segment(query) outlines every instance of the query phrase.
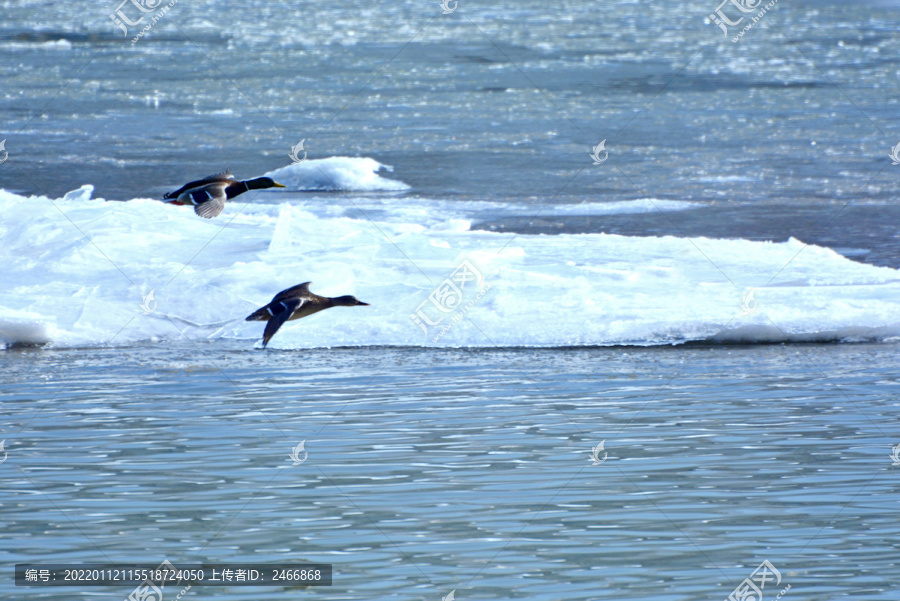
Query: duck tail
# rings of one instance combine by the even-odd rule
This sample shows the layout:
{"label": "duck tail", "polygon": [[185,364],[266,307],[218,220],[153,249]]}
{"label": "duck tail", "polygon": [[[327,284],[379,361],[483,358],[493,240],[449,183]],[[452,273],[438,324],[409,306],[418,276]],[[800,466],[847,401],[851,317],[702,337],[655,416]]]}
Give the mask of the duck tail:
{"label": "duck tail", "polygon": [[247,321],[268,321],[272,316],[272,315],[267,306],[261,308],[257,310],[244,319]]}

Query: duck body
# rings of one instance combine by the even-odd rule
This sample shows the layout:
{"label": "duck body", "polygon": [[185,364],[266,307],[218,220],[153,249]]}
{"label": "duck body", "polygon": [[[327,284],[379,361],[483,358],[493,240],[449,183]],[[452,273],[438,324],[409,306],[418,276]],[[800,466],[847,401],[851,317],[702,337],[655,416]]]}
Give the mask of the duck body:
{"label": "duck body", "polygon": [[244,320],[249,321],[268,321],[263,337],[263,347],[265,347],[278,330],[285,322],[302,318],[334,306],[368,306],[369,304],[358,300],[354,296],[326,297],[315,294],[309,291],[310,281],[282,291],[275,295],[270,303],[258,309]]}
{"label": "duck body", "polygon": [[220,214],[224,208],[225,202],[250,190],[264,189],[284,186],[267,177],[263,177],[245,181],[237,180],[227,169],[225,172],[217,174],[186,184],[177,190],[168,193],[162,198],[170,204],[183,205],[193,205],[196,214],[204,218],[212,218]]}

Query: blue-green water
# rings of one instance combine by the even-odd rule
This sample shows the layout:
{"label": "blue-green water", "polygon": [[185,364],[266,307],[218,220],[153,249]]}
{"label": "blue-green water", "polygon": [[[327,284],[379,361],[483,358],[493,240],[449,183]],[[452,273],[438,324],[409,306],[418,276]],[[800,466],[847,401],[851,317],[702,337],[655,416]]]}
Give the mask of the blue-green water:
{"label": "blue-green water", "polygon": [[[891,446],[898,442],[897,345],[859,345],[464,351],[380,349],[255,353],[213,345],[95,351],[9,352],[2,354],[4,426],[8,459],[2,466],[3,563],[151,561],[194,562],[321,562],[334,564],[334,585],[327,589],[193,588],[195,598],[439,599],[455,589],[456,599],[723,599],[766,558],[781,572],[781,587],[794,599],[896,599],[898,564],[897,502],[900,468],[892,466]],[[12,589],[10,568],[4,578],[5,599],[124,598],[129,589]],[[290,450],[304,440],[308,459],[294,467]],[[606,460],[595,466],[590,453],[603,440]]]}

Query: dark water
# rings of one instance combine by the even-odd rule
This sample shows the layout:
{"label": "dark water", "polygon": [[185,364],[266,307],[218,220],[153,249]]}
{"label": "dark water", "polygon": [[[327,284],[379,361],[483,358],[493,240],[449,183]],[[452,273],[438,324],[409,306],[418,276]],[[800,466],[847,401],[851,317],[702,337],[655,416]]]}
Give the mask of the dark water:
{"label": "dark water", "polygon": [[856,261],[895,268],[900,266],[900,249],[896,224],[900,223],[900,209],[896,204],[820,203],[814,206],[712,202],[699,210],[634,215],[576,216],[545,215],[538,211],[531,215],[478,222],[475,227],[491,231],[533,234],[588,233],[601,232],[630,236],[660,236],[730,238],[782,242],[793,237],[818,246],[828,247]]}

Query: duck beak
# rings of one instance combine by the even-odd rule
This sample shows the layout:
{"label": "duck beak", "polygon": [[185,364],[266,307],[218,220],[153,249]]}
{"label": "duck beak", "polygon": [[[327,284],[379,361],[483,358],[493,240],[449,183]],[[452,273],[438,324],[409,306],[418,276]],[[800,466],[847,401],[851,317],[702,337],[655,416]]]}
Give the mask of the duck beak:
{"label": "duck beak", "polygon": [[274,183],[274,187],[279,188],[286,188],[286,186],[278,183],[276,182],[272,182]]}
{"label": "duck beak", "polygon": [[357,305],[368,306],[370,306],[369,303],[366,303],[361,301],[357,301]]}

